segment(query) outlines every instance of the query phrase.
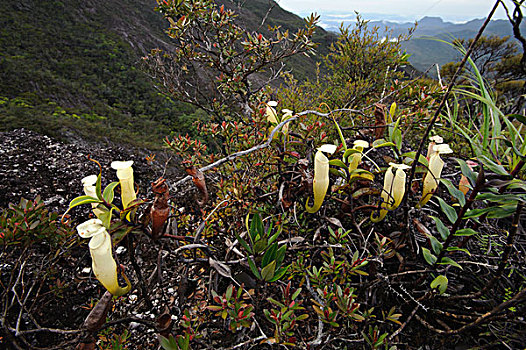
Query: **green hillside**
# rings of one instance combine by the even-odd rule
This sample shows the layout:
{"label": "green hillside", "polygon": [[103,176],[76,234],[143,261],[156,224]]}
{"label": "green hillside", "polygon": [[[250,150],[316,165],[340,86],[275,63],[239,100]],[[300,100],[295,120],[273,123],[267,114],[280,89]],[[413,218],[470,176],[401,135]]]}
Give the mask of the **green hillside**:
{"label": "green hillside", "polygon": [[[150,0],[130,0],[118,2],[96,0],[86,1],[74,0],[66,2],[30,0],[26,2],[0,2],[0,131],[23,127],[64,139],[75,137],[97,140],[110,139],[115,142],[125,142],[148,147],[158,147],[163,137],[171,132],[191,132],[192,121],[206,116],[191,106],[169,100],[158,92],[153,81],[142,71],[141,60],[151,49],[159,47],[170,50],[169,39],[164,32],[165,24],[160,14],[153,10],[157,2]],[[270,7],[267,0],[250,1],[240,12],[239,20],[246,24],[247,30],[268,33],[267,25],[258,27]],[[268,25],[279,25],[292,31],[303,23],[302,19],[276,6],[267,18]],[[315,63],[313,59],[304,56],[293,60],[289,66],[300,79],[313,75]],[[335,36],[320,29],[317,39],[323,42],[320,48],[322,53],[327,51],[328,42]],[[226,5],[237,7],[235,3],[225,1]]]}
{"label": "green hillside", "polygon": [[[132,46],[133,41],[126,42],[122,34],[126,32],[126,27],[118,26],[132,18],[152,28],[158,28],[158,34],[162,34],[160,17],[152,11],[153,5],[151,1],[128,2],[120,12],[101,1],[94,2],[74,1],[67,2],[53,1],[30,1],[25,3],[5,2],[0,3],[0,106],[1,130],[24,127],[55,136],[64,138],[66,129],[72,130],[83,138],[93,139],[110,138],[114,141],[153,146],[159,143],[160,138],[175,128],[180,129],[188,128],[188,114],[193,113],[193,109],[168,100],[156,91],[152,82],[139,68],[139,45],[145,46],[150,44],[147,40],[135,43],[136,49]],[[141,18],[135,16],[137,12],[149,14]],[[113,20],[118,13],[123,14],[118,22]],[[130,37],[138,37],[141,33],[130,33]],[[116,30],[121,28],[121,36]]]}

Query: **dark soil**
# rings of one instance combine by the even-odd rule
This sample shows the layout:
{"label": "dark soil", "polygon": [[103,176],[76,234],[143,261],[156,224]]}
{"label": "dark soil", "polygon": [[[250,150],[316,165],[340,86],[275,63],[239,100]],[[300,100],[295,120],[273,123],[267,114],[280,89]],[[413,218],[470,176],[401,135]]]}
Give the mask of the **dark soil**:
{"label": "dark soil", "polygon": [[[66,144],[40,134],[24,129],[20,129],[12,131],[0,133],[0,188],[0,208],[5,207],[11,202],[18,203],[21,197],[28,199],[33,199],[39,194],[50,210],[65,211],[70,200],[83,194],[81,179],[89,174],[97,174],[99,170],[97,164],[88,160],[88,156],[100,163],[103,167],[102,178],[103,185],[116,180],[115,171],[110,168],[110,163],[115,160],[134,160],[134,177],[141,188],[150,187],[150,183],[163,174],[164,160],[168,157],[164,154],[157,155],[158,161],[153,165],[149,165],[145,158],[149,153],[145,150],[139,150],[113,144],[94,144],[88,143],[72,136],[72,143]],[[172,169],[168,174],[174,174]]]}
{"label": "dark soil", "polygon": [[[163,175],[176,179],[177,168],[173,162],[171,168],[165,169],[167,154],[157,153],[152,165],[145,158],[151,155],[146,151],[113,144],[92,144],[76,139],[67,144],[25,129],[0,133],[0,208],[6,208],[10,203],[18,204],[21,197],[32,200],[39,195],[50,212],[64,213],[72,199],[83,194],[81,179],[85,176],[98,173],[99,167],[87,157],[97,160],[102,166],[102,186],[118,179],[109,164],[114,160],[133,160],[135,179],[142,198],[151,199],[150,183]],[[35,322],[41,327],[64,330],[80,329],[92,306],[103,294],[104,290],[89,270],[91,263],[86,241],[82,242],[74,229],[75,225],[87,219],[90,212],[84,205],[71,210],[72,220],[69,229],[70,239],[62,246],[58,247],[47,241],[33,244],[28,249],[17,245],[4,247],[0,254],[0,291],[8,284],[23,296],[26,292],[29,300],[26,312],[20,312],[20,307],[6,299],[2,306],[11,305],[6,312],[6,321],[13,326],[17,323],[17,316],[22,314],[20,330],[35,329]],[[36,332],[25,335],[20,339],[14,338],[12,333],[0,328],[0,349],[14,349],[35,346],[39,348],[56,347],[60,343],[60,349],[72,349],[87,335],[46,332]],[[154,324],[154,315],[162,313],[161,302],[155,299],[160,296],[152,291],[151,300],[154,306],[142,303],[133,307],[139,290],[133,289],[127,297],[116,301],[111,318],[132,317]],[[157,336],[151,328],[146,328],[139,322],[129,322],[125,325],[131,330],[129,334],[136,349],[157,347]],[[138,262],[150,275],[158,258],[156,251],[141,251],[137,248]],[[115,252],[115,257],[120,263],[130,266],[126,239]],[[174,285],[177,274],[166,275],[164,282],[170,295],[174,293]],[[117,325],[111,328],[111,333],[121,334],[125,330]],[[137,280],[135,273],[131,268],[125,272],[133,280]],[[133,314],[120,314],[122,308],[133,310]],[[147,245],[152,245],[149,237],[138,237],[138,241],[147,240]],[[13,282],[17,275],[21,276],[19,283]],[[14,294],[8,291],[9,299]],[[37,294],[38,298],[31,299]]]}

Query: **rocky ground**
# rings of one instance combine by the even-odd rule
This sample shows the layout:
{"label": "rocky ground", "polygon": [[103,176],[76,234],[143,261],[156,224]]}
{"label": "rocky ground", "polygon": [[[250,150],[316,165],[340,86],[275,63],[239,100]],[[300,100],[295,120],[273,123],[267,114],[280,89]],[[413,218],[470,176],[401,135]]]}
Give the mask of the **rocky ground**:
{"label": "rocky ground", "polygon": [[[0,208],[5,207],[11,202],[18,203],[21,197],[32,200],[39,194],[50,210],[63,211],[67,209],[69,201],[82,193],[81,178],[91,174],[97,174],[99,170],[96,164],[88,160],[88,156],[97,161],[103,166],[102,180],[104,185],[116,179],[115,171],[110,168],[110,163],[115,160],[133,160],[135,178],[141,188],[149,187],[150,183],[163,174],[165,164],[168,154],[156,154],[156,162],[150,163],[145,159],[150,154],[145,150],[129,149],[121,145],[109,144],[91,144],[76,138],[72,137],[72,143],[67,144],[25,129],[20,129],[12,131],[0,133]],[[173,167],[168,170],[168,175],[174,175]]]}
{"label": "rocky ground", "polygon": [[[49,210],[61,213],[65,212],[71,199],[83,194],[81,180],[85,176],[98,173],[99,169],[95,163],[88,160],[88,156],[100,162],[102,166],[103,187],[108,183],[116,180],[115,171],[109,166],[113,160],[133,160],[135,178],[142,198],[151,198],[151,182],[163,175],[171,181],[177,180],[181,175],[176,164],[167,153],[156,153],[154,162],[146,160],[153,157],[147,150],[129,149],[121,145],[109,144],[92,144],[76,139],[67,144],[25,129],[0,133],[0,210],[12,203],[18,203],[21,197],[31,200],[40,195]],[[20,269],[26,277],[25,284],[41,283],[45,286],[39,292],[39,303],[35,305],[23,316],[21,327],[30,329],[35,327],[28,319],[29,315],[37,319],[40,325],[60,329],[80,329],[92,305],[92,301],[100,298],[104,291],[90,271],[91,261],[86,244],[73,233],[70,247],[58,253],[50,252],[47,244],[35,244],[29,249],[17,246],[7,246],[0,253],[0,275],[2,282],[10,282],[12,291],[19,288],[24,295],[24,286],[9,279],[10,274]],[[122,335],[129,329],[126,342],[134,344],[135,349],[157,348],[157,336],[154,331],[156,318],[167,307],[156,286],[152,288],[149,302],[145,304],[144,299],[137,301],[139,291],[136,284],[130,293],[116,302],[111,318],[125,318],[124,327],[107,329]],[[84,339],[84,334],[74,333],[70,336],[59,333],[32,333],[19,340],[0,327],[0,349],[18,349],[26,346],[51,347],[61,344],[60,348],[74,349],[78,343]],[[137,262],[145,273],[145,278],[151,275],[158,257],[156,250],[144,249],[151,246],[150,239],[140,234],[136,248]],[[174,298],[177,274],[162,271],[165,298]],[[88,218],[89,212],[84,205],[72,210],[73,226]],[[130,266],[127,250],[122,244],[115,251],[116,259],[125,266]],[[106,343],[104,336],[96,342],[101,349],[121,340],[116,336],[108,336]],[[126,273],[135,281],[137,277],[133,269],[129,267]],[[165,257],[165,263],[172,264],[171,257]],[[16,305],[6,308],[14,311],[16,315]],[[7,304],[0,303],[0,307],[5,308]],[[46,277],[48,273],[53,274],[51,278]],[[39,261],[49,261],[43,265]],[[28,295],[30,300],[32,295],[30,290]],[[60,295],[69,295],[65,299]]]}

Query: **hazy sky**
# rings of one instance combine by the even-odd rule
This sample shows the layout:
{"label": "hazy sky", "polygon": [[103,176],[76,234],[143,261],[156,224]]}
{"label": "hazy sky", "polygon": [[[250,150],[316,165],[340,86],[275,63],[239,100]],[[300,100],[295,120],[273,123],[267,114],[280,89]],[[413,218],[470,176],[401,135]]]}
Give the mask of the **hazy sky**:
{"label": "hazy sky", "polygon": [[[426,16],[439,16],[447,20],[460,21],[486,17],[496,1],[490,0],[277,0],[280,6],[292,12],[297,13],[317,12],[320,13],[336,11],[342,13],[351,13],[355,10],[363,14],[366,19],[378,19],[376,18],[367,18],[366,14],[388,15],[389,19],[393,19],[397,17],[404,20],[416,20]],[[494,18],[505,18],[504,10],[500,10]]]}

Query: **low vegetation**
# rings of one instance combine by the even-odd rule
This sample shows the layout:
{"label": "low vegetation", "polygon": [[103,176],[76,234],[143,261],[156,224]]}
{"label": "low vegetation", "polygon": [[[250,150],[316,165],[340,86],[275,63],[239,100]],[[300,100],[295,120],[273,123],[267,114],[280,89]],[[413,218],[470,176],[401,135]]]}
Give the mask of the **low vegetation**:
{"label": "low vegetation", "polygon": [[[171,56],[156,50],[146,60],[170,97],[182,98],[208,112],[205,119],[194,122],[195,135],[172,135],[163,141],[186,172],[187,177],[151,179],[152,189],[134,189],[133,169],[128,162],[114,164],[117,180],[102,187],[102,178],[116,177],[102,172],[83,181],[85,195],[73,199],[68,207],[92,218],[84,223],[68,222],[69,211],[59,219],[36,200],[23,200],[0,213],[2,254],[1,340],[14,348],[132,349],[137,348],[189,349],[286,348],[347,349],[490,348],[497,347],[518,348],[524,345],[525,269],[525,243],[521,220],[526,197],[524,116],[505,109],[517,101],[502,100],[471,58],[456,68],[462,75],[462,85],[454,85],[456,77],[450,76],[451,90],[425,78],[405,79],[399,68],[408,62],[398,40],[384,40],[359,17],[355,28],[342,28],[339,38],[330,48],[315,78],[300,81],[285,71],[280,88],[261,83],[262,77],[272,81],[284,57],[313,53],[316,17],[307,18],[304,28],[295,33],[272,28],[271,35],[244,31],[238,26],[234,12],[209,0],[158,1],[158,9],[169,23],[168,35],[179,43]],[[208,82],[185,89],[206,76]],[[80,181],[90,174],[78,174]]]}

